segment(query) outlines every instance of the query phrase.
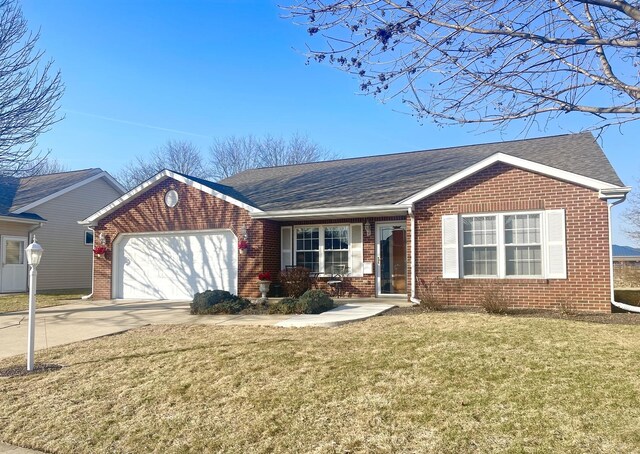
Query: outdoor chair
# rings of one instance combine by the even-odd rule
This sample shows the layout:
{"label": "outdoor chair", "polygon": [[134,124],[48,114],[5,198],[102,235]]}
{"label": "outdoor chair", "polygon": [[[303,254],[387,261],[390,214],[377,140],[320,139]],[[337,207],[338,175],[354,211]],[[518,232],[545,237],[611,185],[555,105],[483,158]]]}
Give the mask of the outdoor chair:
{"label": "outdoor chair", "polygon": [[344,279],[348,273],[348,269],[346,265],[334,265],[332,269],[332,275],[330,279],[327,283],[333,290],[334,295],[340,298],[342,292],[342,288]]}

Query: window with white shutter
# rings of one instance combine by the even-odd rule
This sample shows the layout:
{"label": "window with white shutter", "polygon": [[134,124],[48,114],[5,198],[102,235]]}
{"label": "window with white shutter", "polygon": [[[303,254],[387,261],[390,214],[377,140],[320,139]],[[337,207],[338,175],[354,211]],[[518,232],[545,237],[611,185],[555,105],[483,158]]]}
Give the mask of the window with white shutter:
{"label": "window with white shutter", "polygon": [[442,217],[442,251],[443,273],[443,278],[460,278],[459,265],[458,238],[458,215],[447,215]]}
{"label": "window with white shutter", "polygon": [[286,266],[291,266],[293,261],[292,244],[292,227],[288,226],[289,227],[281,227],[281,268],[282,270],[286,269]]}
{"label": "window with white shutter", "polygon": [[363,228],[362,224],[350,224],[351,232],[351,261],[349,267],[351,276],[355,277],[359,277],[363,276]]}
{"label": "window with white shutter", "polygon": [[444,278],[532,278],[567,279],[565,221],[565,210],[548,210],[546,211],[528,212],[449,215],[442,217],[442,257]]}
{"label": "window with white shutter", "polygon": [[547,278],[563,279],[567,279],[566,262],[566,247],[565,224],[565,210],[550,210],[546,212],[546,228]]}

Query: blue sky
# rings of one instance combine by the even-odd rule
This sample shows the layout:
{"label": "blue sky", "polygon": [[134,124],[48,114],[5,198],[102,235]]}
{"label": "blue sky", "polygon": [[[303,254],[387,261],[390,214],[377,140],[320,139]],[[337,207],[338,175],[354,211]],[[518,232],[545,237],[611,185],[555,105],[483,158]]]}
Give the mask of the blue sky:
{"label": "blue sky", "polygon": [[[51,149],[53,155],[69,168],[100,167],[114,174],[135,155],[143,155],[171,139],[191,140],[205,151],[215,138],[232,135],[265,134],[288,136],[296,132],[304,134],[342,157],[361,156],[577,132],[586,124],[580,116],[566,115],[542,129],[532,128],[525,137],[519,124],[498,132],[471,126],[438,127],[426,121],[422,123],[400,111],[400,105],[383,105],[374,99],[359,94],[357,80],[327,65],[307,64],[303,54],[307,37],[306,30],[281,17],[283,13],[274,2],[262,0],[182,1],[24,0],[23,10],[32,30],[41,29],[40,46],[61,70],[66,89],[60,111],[67,117],[39,139],[39,150]],[[602,137],[601,145],[624,182],[632,186],[640,175],[640,160],[634,146],[640,132],[640,123],[610,129]],[[620,230],[622,206],[614,209],[614,243],[633,244]]]}

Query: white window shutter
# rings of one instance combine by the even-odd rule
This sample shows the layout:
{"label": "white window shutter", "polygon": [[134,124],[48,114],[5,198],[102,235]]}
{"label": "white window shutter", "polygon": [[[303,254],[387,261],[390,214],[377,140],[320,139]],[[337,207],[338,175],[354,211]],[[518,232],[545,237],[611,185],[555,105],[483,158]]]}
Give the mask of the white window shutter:
{"label": "white window shutter", "polygon": [[459,254],[458,249],[459,245],[458,240],[458,215],[446,215],[442,217],[442,256],[443,278],[460,278],[459,263]]}
{"label": "white window shutter", "polygon": [[350,224],[350,246],[351,252],[349,269],[350,267],[350,276],[359,277],[363,277],[363,228],[362,224]]}
{"label": "white window shutter", "polygon": [[567,279],[566,261],[565,210],[549,210],[545,212],[546,222],[546,251],[547,255],[546,259],[547,269],[546,277],[556,279]]}
{"label": "white window shutter", "polygon": [[293,265],[292,261],[293,257],[292,248],[292,227],[289,226],[285,227],[281,227],[281,269],[283,270],[287,268],[285,267]]}

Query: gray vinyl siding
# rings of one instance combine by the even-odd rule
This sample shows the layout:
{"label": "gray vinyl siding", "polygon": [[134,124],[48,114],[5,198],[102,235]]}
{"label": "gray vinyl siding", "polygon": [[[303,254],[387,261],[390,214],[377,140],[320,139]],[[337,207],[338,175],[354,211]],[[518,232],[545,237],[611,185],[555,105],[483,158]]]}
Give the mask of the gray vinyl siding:
{"label": "gray vinyl siding", "polygon": [[23,223],[7,221],[0,221],[0,235],[27,237],[29,230],[35,226],[32,224]]}
{"label": "gray vinyl siding", "polygon": [[38,243],[43,247],[44,251],[38,270],[38,290],[82,288],[91,289],[93,247],[84,243],[84,234],[87,228],[77,223],[120,197],[121,193],[116,190],[102,178],[100,178],[43,204],[29,211],[37,214],[49,221],[35,232]]}

